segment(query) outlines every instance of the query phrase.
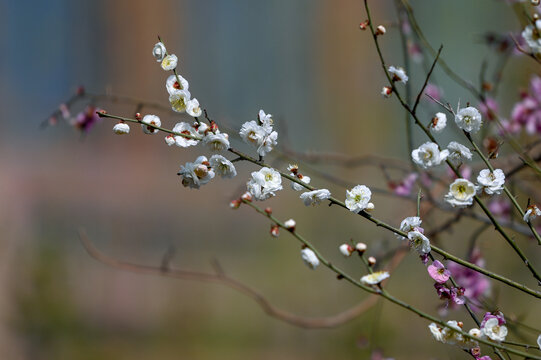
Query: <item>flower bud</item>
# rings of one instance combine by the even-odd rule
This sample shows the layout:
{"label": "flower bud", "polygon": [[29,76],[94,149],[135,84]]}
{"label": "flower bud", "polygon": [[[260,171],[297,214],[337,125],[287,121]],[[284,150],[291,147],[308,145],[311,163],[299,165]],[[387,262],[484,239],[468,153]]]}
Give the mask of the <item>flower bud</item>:
{"label": "flower bud", "polygon": [[369,25],[369,20],[365,20],[364,22],[361,22],[359,26],[360,30],[364,30],[363,31],[367,29]]}
{"label": "flower bud", "polygon": [[272,235],[270,236],[277,237],[279,236],[279,226],[275,224],[271,225],[270,233]]}
{"label": "flower bud", "polygon": [[291,219],[288,219],[284,224],[287,230],[291,231],[292,233],[295,230],[296,224],[295,220]]}
{"label": "flower bud", "polygon": [[368,246],[364,243],[361,242],[356,244],[355,248],[361,255],[366,251],[367,247]]}
{"label": "flower bud", "polygon": [[376,263],[376,258],[372,256],[371,256],[367,259],[368,261],[368,265],[370,266],[374,266]]}
{"label": "flower bud", "polygon": [[538,6],[540,4],[540,0],[531,0],[530,3],[531,1],[531,5],[536,6]]}
{"label": "flower bud", "polygon": [[355,250],[351,245],[347,244],[342,244],[339,248],[340,251],[343,255],[347,257],[351,256],[351,255]]}
{"label": "flower bud", "polygon": [[386,32],[386,28],[384,26],[380,25],[378,26],[377,27],[375,33],[377,35],[384,35]]}
{"label": "flower bud", "polygon": [[388,86],[384,86],[382,89],[381,93],[385,98],[389,98],[391,96],[392,92],[392,88]]}
{"label": "flower bud", "polygon": [[128,134],[130,130],[129,125],[123,122],[118,122],[113,128],[113,132],[118,135]]}
{"label": "flower bud", "polygon": [[210,124],[209,130],[215,134],[218,129],[218,127],[216,123],[212,120],[211,119]]}
{"label": "flower bud", "polygon": [[137,112],[135,115],[135,119],[139,121],[141,121],[142,117],[141,113]]}
{"label": "flower bud", "polygon": [[205,178],[208,174],[208,168],[206,165],[200,164],[201,165],[197,165],[197,166],[194,170],[194,172],[199,179]]}
{"label": "flower bud", "polygon": [[247,192],[245,192],[241,197],[241,199],[245,201],[250,202],[252,201],[252,197],[251,193]]}
{"label": "flower bud", "polygon": [[272,213],[272,209],[270,207],[266,207],[264,210],[266,214],[270,216]]}
{"label": "flower bud", "polygon": [[239,208],[241,204],[241,200],[237,199],[236,200],[232,200],[230,203],[230,208],[234,209],[238,209]]}
{"label": "flower bud", "polygon": [[176,142],[174,136],[171,134],[169,134],[169,135],[165,137],[165,140],[166,144],[170,146],[175,144]]}

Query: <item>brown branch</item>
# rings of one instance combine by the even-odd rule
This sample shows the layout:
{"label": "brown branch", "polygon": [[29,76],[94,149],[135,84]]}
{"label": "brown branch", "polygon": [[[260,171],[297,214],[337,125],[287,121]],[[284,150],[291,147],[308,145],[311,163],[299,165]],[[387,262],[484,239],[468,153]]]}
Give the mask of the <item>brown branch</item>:
{"label": "brown branch", "polygon": [[[93,243],[88,237],[85,231],[81,229],[79,233],[80,240],[85,249],[91,257],[102,263],[114,268],[139,274],[144,274],[168,277],[185,280],[219,284],[226,286],[254,300],[262,309],[267,315],[295,326],[309,329],[326,328],[332,328],[340,326],[348,322],[361,315],[377,303],[378,295],[371,295],[363,301],[355,306],[337,314],[326,317],[305,317],[290,313],[278,308],[269,302],[261,293],[245,284],[227,275],[216,260],[211,261],[216,273],[208,273],[196,271],[149,266],[131,263],[118,260],[105,254],[96,248]],[[389,264],[388,268],[393,269],[401,262],[405,255],[405,252],[397,252]]]}

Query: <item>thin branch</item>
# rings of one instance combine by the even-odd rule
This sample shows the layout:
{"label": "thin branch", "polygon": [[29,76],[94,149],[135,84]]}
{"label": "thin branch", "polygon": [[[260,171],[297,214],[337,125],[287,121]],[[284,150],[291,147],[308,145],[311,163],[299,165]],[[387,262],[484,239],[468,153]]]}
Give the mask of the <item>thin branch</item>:
{"label": "thin branch", "polygon": [[[121,261],[107,255],[97,249],[84,230],[79,230],[80,241],[90,256],[100,262],[116,269],[127,271],[139,274],[153,275],[191,281],[220,284],[230,288],[254,300],[267,315],[295,326],[308,329],[329,328],[334,328],[342,325],[361,315],[376,304],[378,297],[375,295],[371,295],[357,305],[338,314],[326,317],[303,317],[283,310],[275,306],[258,291],[239,281],[227,275],[214,260],[212,263],[216,273],[209,273],[187,270],[173,269],[168,267],[166,271],[161,267],[148,266]],[[399,261],[392,261],[391,268],[397,267]],[[396,256],[395,259],[400,260]]]}

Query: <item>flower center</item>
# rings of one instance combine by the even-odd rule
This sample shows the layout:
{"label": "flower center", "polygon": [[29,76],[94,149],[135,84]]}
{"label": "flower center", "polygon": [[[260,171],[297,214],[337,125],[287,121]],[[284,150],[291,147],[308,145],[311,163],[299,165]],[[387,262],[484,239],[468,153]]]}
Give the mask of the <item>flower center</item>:
{"label": "flower center", "polygon": [[472,121],[473,120],[471,116],[467,115],[466,114],[463,118],[464,123],[466,124],[470,124]]}
{"label": "flower center", "polygon": [[431,159],[433,157],[433,153],[430,151],[426,151],[424,154],[424,159],[427,160]]}

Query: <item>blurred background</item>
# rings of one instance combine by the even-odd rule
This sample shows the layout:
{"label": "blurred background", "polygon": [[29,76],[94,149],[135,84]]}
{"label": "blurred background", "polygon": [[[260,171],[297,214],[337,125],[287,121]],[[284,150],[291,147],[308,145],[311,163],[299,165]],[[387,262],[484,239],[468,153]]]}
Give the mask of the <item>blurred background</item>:
{"label": "blurred background", "polygon": [[[207,151],[200,147],[185,149],[165,146],[163,135],[147,136],[133,126],[130,136],[118,137],[110,131],[114,123],[104,120],[85,135],[62,121],[44,129],[39,126],[83,85],[89,93],[121,95],[168,105],[165,80],[168,76],[150,54],[159,33],[170,51],[179,57],[179,71],[190,83],[190,91],[222,126],[237,131],[244,122],[255,119],[260,108],[274,116],[282,150],[343,153],[353,156],[372,154],[408,161],[403,114],[396,101],[383,99],[379,93],[385,82],[370,35],[359,31],[359,23],[367,18],[361,1],[296,0],[292,1],[174,1],[82,0],[18,1],[0,0],[0,85],[2,117],[0,140],[0,349],[1,359],[354,359],[369,358],[372,350],[383,347],[385,356],[400,359],[448,359],[464,357],[460,350],[432,341],[425,321],[390,304],[382,302],[338,329],[301,329],[266,316],[252,300],[224,286],[135,274],[113,269],[89,257],[80,243],[76,230],[83,227],[97,247],[112,257],[141,264],[159,266],[166,249],[175,248],[172,267],[212,272],[209,260],[216,258],[229,275],[260,291],[272,304],[291,312],[308,317],[329,316],[350,308],[366,298],[366,294],[339,280],[324,267],[311,272],[300,260],[300,245],[287,234],[271,239],[268,221],[245,206],[231,212],[228,202],[241,194],[254,165],[238,163],[238,176],[231,180],[215,180],[198,190],[184,189],[176,175],[180,165]],[[485,31],[518,31],[521,27],[504,0],[446,1],[412,0],[418,20],[434,47],[444,43],[443,57],[466,78],[476,83],[484,60],[495,67],[494,53],[480,42]],[[358,278],[365,273],[357,259],[344,260],[336,248],[350,239],[367,243],[371,255],[394,243],[394,236],[339,208],[322,206],[306,208],[286,183],[282,192],[262,205],[271,206],[279,219],[296,218],[298,229],[336,263]],[[386,286],[393,293],[435,315],[440,302],[418,257],[412,253],[401,263]],[[488,268],[535,286],[499,236],[488,230],[479,240]],[[535,62],[511,57],[502,82],[499,108],[506,117],[535,68]],[[381,43],[389,64],[403,65],[394,1],[372,1],[373,17],[389,28]],[[525,295],[493,284],[494,300],[504,313],[526,317],[525,322],[535,326],[541,313]],[[386,179],[377,167],[343,168],[328,161],[315,167],[347,181],[385,189]],[[415,216],[415,204],[375,193],[376,217],[396,226],[406,216]],[[441,245],[464,257],[468,248],[466,240],[479,224],[466,220],[439,239]],[[476,101],[437,69],[434,76],[449,103]],[[99,101],[95,104],[113,114],[132,116],[136,104]],[[345,198],[345,186],[328,182],[305,169],[315,186],[328,188],[337,198]],[[412,87],[419,90],[429,58],[412,66]],[[160,115],[166,128],[186,118],[167,111],[143,110]],[[535,258],[534,244],[522,235],[518,243]],[[428,121],[437,108],[423,101],[423,117]],[[284,170],[288,162],[275,154],[268,162]],[[463,310],[456,310],[447,317],[472,323]],[[248,152],[252,150],[234,137],[232,145]],[[414,146],[426,140],[415,130]],[[432,216],[438,225],[450,214]],[[85,107],[81,104],[71,110],[73,117]],[[449,131],[446,142],[458,135]]]}

